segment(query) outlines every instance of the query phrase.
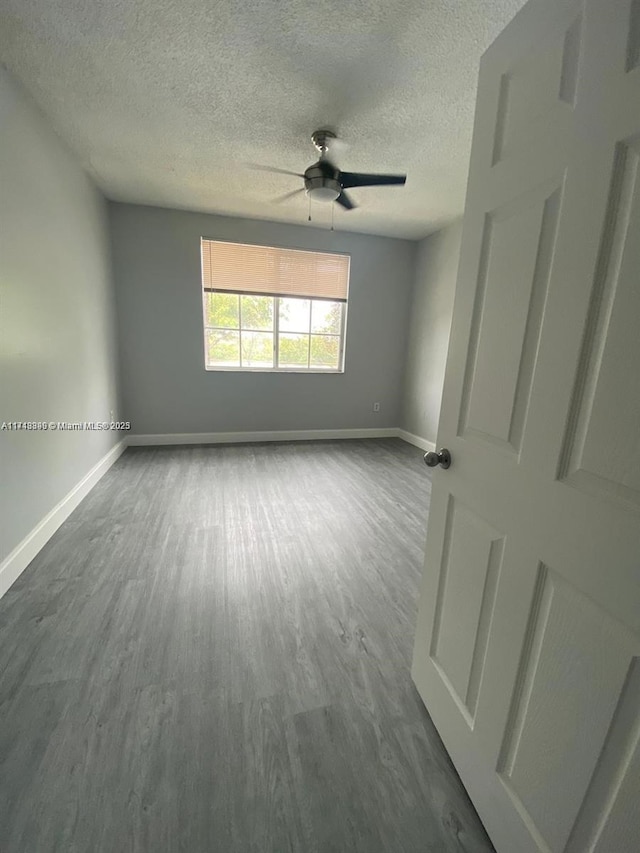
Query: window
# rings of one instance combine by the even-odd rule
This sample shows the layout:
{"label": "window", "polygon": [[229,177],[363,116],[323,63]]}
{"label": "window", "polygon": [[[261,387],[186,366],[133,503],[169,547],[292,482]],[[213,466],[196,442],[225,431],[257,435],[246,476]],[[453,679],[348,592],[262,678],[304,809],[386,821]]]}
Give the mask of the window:
{"label": "window", "polygon": [[202,265],[205,367],[210,370],[240,370],[330,372],[343,372],[349,269],[350,256],[225,242],[201,239]]}

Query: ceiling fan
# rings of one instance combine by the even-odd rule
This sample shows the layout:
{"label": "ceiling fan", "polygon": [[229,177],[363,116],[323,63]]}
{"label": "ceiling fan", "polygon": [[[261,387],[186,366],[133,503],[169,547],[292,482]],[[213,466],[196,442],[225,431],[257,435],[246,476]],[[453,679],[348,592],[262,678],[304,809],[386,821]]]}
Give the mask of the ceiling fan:
{"label": "ceiling fan", "polygon": [[320,156],[318,161],[306,169],[304,173],[297,173],[286,170],[264,166],[253,166],[260,170],[304,178],[304,187],[293,191],[277,199],[276,202],[282,202],[304,191],[314,201],[331,202],[335,201],[348,211],[357,207],[345,190],[355,187],[391,185],[405,185],[406,175],[371,174],[340,171],[328,158],[329,148],[336,135],[328,130],[318,130],[312,134],[311,139]]}

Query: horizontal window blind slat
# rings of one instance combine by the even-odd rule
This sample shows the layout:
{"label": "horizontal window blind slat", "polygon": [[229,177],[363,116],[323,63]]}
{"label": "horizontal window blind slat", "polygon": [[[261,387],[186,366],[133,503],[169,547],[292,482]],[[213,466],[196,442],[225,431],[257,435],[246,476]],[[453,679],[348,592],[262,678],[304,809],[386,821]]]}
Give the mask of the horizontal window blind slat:
{"label": "horizontal window blind slat", "polygon": [[[243,296],[259,296],[277,298],[285,296],[291,298],[292,294],[275,293],[260,291],[253,291],[243,290],[241,292]],[[214,287],[204,287],[203,289],[205,293],[237,294],[240,291],[234,290],[226,290]],[[317,296],[313,296],[314,299],[318,301],[326,301],[346,303],[348,299],[338,299],[334,297]],[[298,298],[311,298],[306,294],[301,294]]]}
{"label": "horizontal window blind slat", "polygon": [[336,254],[216,241],[203,238],[201,242],[203,288],[207,290],[246,293],[275,296],[295,296],[346,301],[348,293],[349,267],[350,256]]}

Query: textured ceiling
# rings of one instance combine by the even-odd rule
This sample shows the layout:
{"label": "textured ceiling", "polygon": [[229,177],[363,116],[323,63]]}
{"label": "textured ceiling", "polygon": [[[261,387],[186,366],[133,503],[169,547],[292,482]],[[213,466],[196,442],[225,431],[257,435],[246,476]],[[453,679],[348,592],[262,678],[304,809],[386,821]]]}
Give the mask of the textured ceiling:
{"label": "textured ceiling", "polygon": [[[244,163],[261,163],[301,172],[317,158],[309,138],[312,131],[323,126],[336,130],[347,146],[334,157],[344,170],[408,172],[405,188],[363,188],[350,191],[359,208],[349,213],[335,206],[335,229],[419,238],[459,216],[463,210],[479,56],[524,3],[519,0],[155,0],[0,0],[0,60],[20,79],[109,199],[301,223],[307,220],[308,202],[304,194],[277,206],[271,200],[297,187],[297,178],[249,171]],[[311,210],[316,225],[329,224],[332,205],[316,203]]]}

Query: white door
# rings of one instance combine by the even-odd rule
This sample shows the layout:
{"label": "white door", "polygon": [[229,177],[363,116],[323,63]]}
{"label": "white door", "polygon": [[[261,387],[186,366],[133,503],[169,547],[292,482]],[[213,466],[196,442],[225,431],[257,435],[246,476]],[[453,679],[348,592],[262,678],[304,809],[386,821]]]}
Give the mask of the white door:
{"label": "white door", "polygon": [[414,681],[499,853],[638,853],[640,846],[640,364],[640,0],[530,0],[482,60],[460,266],[438,439],[452,454],[451,468],[435,470],[413,668]]}

